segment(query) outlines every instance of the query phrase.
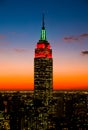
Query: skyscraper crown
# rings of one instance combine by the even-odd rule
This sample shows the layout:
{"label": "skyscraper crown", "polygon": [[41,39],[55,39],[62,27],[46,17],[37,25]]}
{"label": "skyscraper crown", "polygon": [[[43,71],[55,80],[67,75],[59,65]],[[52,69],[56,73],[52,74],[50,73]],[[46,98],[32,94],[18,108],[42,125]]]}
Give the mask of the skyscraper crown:
{"label": "skyscraper crown", "polygon": [[46,35],[45,24],[44,19],[44,15],[43,13],[42,20],[42,25],[41,36],[40,40],[42,41],[46,41]]}
{"label": "skyscraper crown", "polygon": [[46,39],[46,33],[44,19],[44,13],[42,19],[42,24],[41,35],[40,39],[37,43],[35,51],[35,58],[46,58],[51,59],[52,57],[52,50],[50,44]]}

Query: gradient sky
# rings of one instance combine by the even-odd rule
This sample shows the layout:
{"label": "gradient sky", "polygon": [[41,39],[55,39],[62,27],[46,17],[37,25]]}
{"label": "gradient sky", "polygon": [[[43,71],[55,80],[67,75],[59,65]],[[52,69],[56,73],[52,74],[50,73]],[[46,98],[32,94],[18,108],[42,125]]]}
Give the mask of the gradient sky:
{"label": "gradient sky", "polygon": [[45,24],[47,35],[47,39],[50,43],[53,51],[53,76],[54,74],[53,81],[53,88],[56,89],[88,89],[88,0],[0,0],[0,89],[5,90],[12,89],[19,89],[23,90],[33,89],[34,87],[33,76],[34,78],[34,50],[36,46],[36,44],[40,38],[40,35],[42,23],[42,13],[46,14],[45,15]]}

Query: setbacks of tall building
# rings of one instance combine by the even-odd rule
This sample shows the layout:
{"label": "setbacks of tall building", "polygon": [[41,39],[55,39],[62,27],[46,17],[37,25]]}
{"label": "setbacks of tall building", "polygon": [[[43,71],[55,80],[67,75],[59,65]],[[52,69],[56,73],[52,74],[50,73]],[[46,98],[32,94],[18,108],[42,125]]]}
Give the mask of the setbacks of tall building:
{"label": "setbacks of tall building", "polygon": [[38,130],[46,130],[50,128],[48,127],[53,127],[51,128],[55,127],[51,125],[51,119],[49,119],[49,117],[52,112],[52,108],[50,104],[52,101],[53,82],[53,65],[52,50],[50,46],[50,44],[47,40],[46,36],[46,32],[44,22],[44,16],[43,14],[42,25],[41,35],[40,39],[37,44],[35,50],[34,67],[34,107],[35,113],[37,113],[35,117],[34,115],[35,128],[33,129]]}
{"label": "setbacks of tall building", "polygon": [[[52,50],[50,46],[50,43],[47,41],[46,36],[46,32],[44,24],[44,17],[43,15],[42,27],[40,40],[38,42],[36,46],[35,52],[34,65],[34,93],[36,97],[40,92],[40,97],[42,92],[44,95],[45,97],[45,94],[48,98],[52,96],[53,82],[53,63],[52,54]],[[42,97],[43,99],[43,94]]]}

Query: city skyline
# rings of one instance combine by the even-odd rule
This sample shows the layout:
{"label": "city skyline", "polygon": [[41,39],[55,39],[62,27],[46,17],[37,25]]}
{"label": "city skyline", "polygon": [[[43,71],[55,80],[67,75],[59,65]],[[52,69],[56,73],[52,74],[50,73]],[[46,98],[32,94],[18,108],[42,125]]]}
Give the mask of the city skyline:
{"label": "city skyline", "polygon": [[54,0],[42,1],[38,0],[37,2],[34,0],[32,2],[26,1],[23,0],[18,2],[17,0],[13,1],[9,0],[8,1],[4,0],[4,2],[0,0],[0,10],[1,14],[0,23],[0,61],[1,59],[0,66],[0,89],[12,89],[29,90],[34,88],[34,50],[38,41],[40,38],[42,23],[42,13],[46,14],[45,15],[45,24],[48,42],[51,44],[53,57],[53,88],[56,89],[60,89],[64,90],[69,89],[88,89],[88,33],[88,14],[87,16],[88,8],[88,3],[86,0],[70,1],[71,0],[63,1],[59,0],[52,1]]}

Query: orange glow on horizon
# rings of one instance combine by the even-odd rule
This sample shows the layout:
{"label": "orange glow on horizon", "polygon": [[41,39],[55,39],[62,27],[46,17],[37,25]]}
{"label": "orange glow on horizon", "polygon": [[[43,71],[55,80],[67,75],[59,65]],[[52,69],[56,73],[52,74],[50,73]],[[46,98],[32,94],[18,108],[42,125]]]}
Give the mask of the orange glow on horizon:
{"label": "orange glow on horizon", "polygon": [[82,90],[87,89],[88,89],[88,74],[81,74],[79,75],[64,75],[56,76],[55,74],[54,81],[55,81],[53,87],[54,85],[54,89],[59,89],[62,90],[60,89],[65,90],[75,90],[80,89],[78,90],[84,89]]}
{"label": "orange glow on horizon", "polygon": [[11,76],[13,77],[7,76],[9,77],[6,76],[4,77],[0,77],[0,89],[3,90],[32,90],[33,88],[33,78],[29,76]]}
{"label": "orange glow on horizon", "polygon": [[[84,89],[82,90],[87,89],[88,89],[88,77],[87,73],[86,75],[84,74],[80,74],[82,75],[58,75],[60,76],[56,75],[54,76],[53,83],[53,89],[56,90],[75,90],[80,89],[78,90]],[[0,90],[33,90],[34,88],[34,81],[33,77],[28,75],[24,76],[13,76],[9,75],[11,76],[6,76],[0,77]]]}

